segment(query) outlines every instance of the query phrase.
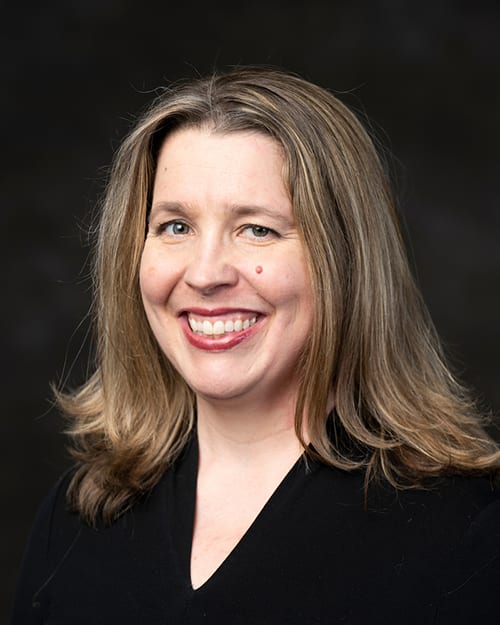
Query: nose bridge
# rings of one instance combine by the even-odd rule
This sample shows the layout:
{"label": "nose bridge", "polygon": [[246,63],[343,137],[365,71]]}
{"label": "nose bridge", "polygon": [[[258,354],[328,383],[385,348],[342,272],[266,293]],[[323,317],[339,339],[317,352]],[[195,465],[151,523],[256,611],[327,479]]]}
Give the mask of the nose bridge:
{"label": "nose bridge", "polygon": [[192,254],[189,259],[185,275],[186,282],[192,287],[199,290],[210,290],[223,285],[233,285],[237,279],[237,273],[234,263],[230,242],[218,228],[214,226],[198,234],[195,238]]}

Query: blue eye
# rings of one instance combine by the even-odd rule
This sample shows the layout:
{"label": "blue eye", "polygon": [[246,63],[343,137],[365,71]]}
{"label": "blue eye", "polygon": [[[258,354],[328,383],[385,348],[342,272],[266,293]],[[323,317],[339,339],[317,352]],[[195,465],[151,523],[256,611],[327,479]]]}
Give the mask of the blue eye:
{"label": "blue eye", "polygon": [[271,236],[277,236],[276,232],[270,228],[254,224],[249,224],[244,226],[242,230],[246,235],[253,239],[265,239]]}
{"label": "blue eye", "polygon": [[254,226],[250,226],[252,233],[255,237],[260,238],[267,236],[271,231],[270,229],[262,226],[256,225],[252,225]]}
{"label": "blue eye", "polygon": [[169,235],[176,236],[180,236],[189,234],[190,230],[189,226],[185,223],[181,221],[171,221],[160,226],[160,231],[167,233]]}

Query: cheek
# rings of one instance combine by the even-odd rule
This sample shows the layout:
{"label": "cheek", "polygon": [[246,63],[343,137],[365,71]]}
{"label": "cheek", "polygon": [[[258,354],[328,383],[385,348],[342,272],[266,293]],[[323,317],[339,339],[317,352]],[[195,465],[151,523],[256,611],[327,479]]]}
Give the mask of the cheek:
{"label": "cheek", "polygon": [[[312,287],[307,270],[302,262],[297,259],[292,262],[280,263],[275,265],[271,263],[265,265],[254,267],[254,276],[253,281],[259,291],[264,297],[277,306],[281,305],[293,308],[294,314],[297,314],[299,309],[304,312],[310,308],[312,304]],[[259,267],[263,270],[258,271]]]}
{"label": "cheek", "polygon": [[173,274],[171,268],[168,263],[161,261],[156,254],[145,249],[142,256],[139,274],[140,289],[145,306],[146,305],[162,304],[167,299],[173,284]]}

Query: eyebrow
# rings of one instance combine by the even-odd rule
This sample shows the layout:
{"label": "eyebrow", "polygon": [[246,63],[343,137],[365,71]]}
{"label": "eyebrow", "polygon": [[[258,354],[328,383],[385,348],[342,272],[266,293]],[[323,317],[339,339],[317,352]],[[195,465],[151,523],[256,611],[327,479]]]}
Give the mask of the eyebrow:
{"label": "eyebrow", "polygon": [[180,213],[184,214],[188,212],[184,206],[180,203],[174,202],[157,202],[151,206],[148,217],[149,219],[153,213],[163,212],[179,214]]}
{"label": "eyebrow", "polygon": [[[229,205],[228,212],[237,217],[251,217],[264,215],[277,222],[281,223],[283,227],[294,227],[294,221],[282,215],[277,211],[262,205],[238,205]],[[170,202],[167,201],[155,203],[152,207],[148,219],[154,213],[162,212],[171,213],[177,215],[184,215],[188,216],[190,211],[188,207],[181,203],[177,202]]]}
{"label": "eyebrow", "polygon": [[265,206],[257,205],[235,205],[235,206],[230,207],[230,212],[239,217],[250,217],[264,215],[280,223],[284,226],[290,227],[294,225],[293,219],[291,220],[272,209]]}

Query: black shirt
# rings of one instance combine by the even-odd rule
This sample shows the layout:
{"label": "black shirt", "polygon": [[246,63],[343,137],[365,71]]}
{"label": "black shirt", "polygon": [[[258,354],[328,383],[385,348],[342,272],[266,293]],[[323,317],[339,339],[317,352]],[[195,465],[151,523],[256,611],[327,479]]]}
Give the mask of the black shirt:
{"label": "black shirt", "polygon": [[65,498],[69,475],[62,479],[40,508],[25,556],[11,625],[42,623],[52,625],[209,625],[303,625],[326,624],[367,625],[491,625],[500,623],[499,593],[500,587],[500,498],[487,479],[457,477],[437,479],[429,490],[397,491],[387,486],[372,486],[366,502],[361,472],[342,472],[301,458],[283,480],[237,546],[206,583],[194,591],[190,582],[190,557],[198,458],[196,440],[149,494],[110,527],[91,529],[66,509]]}

